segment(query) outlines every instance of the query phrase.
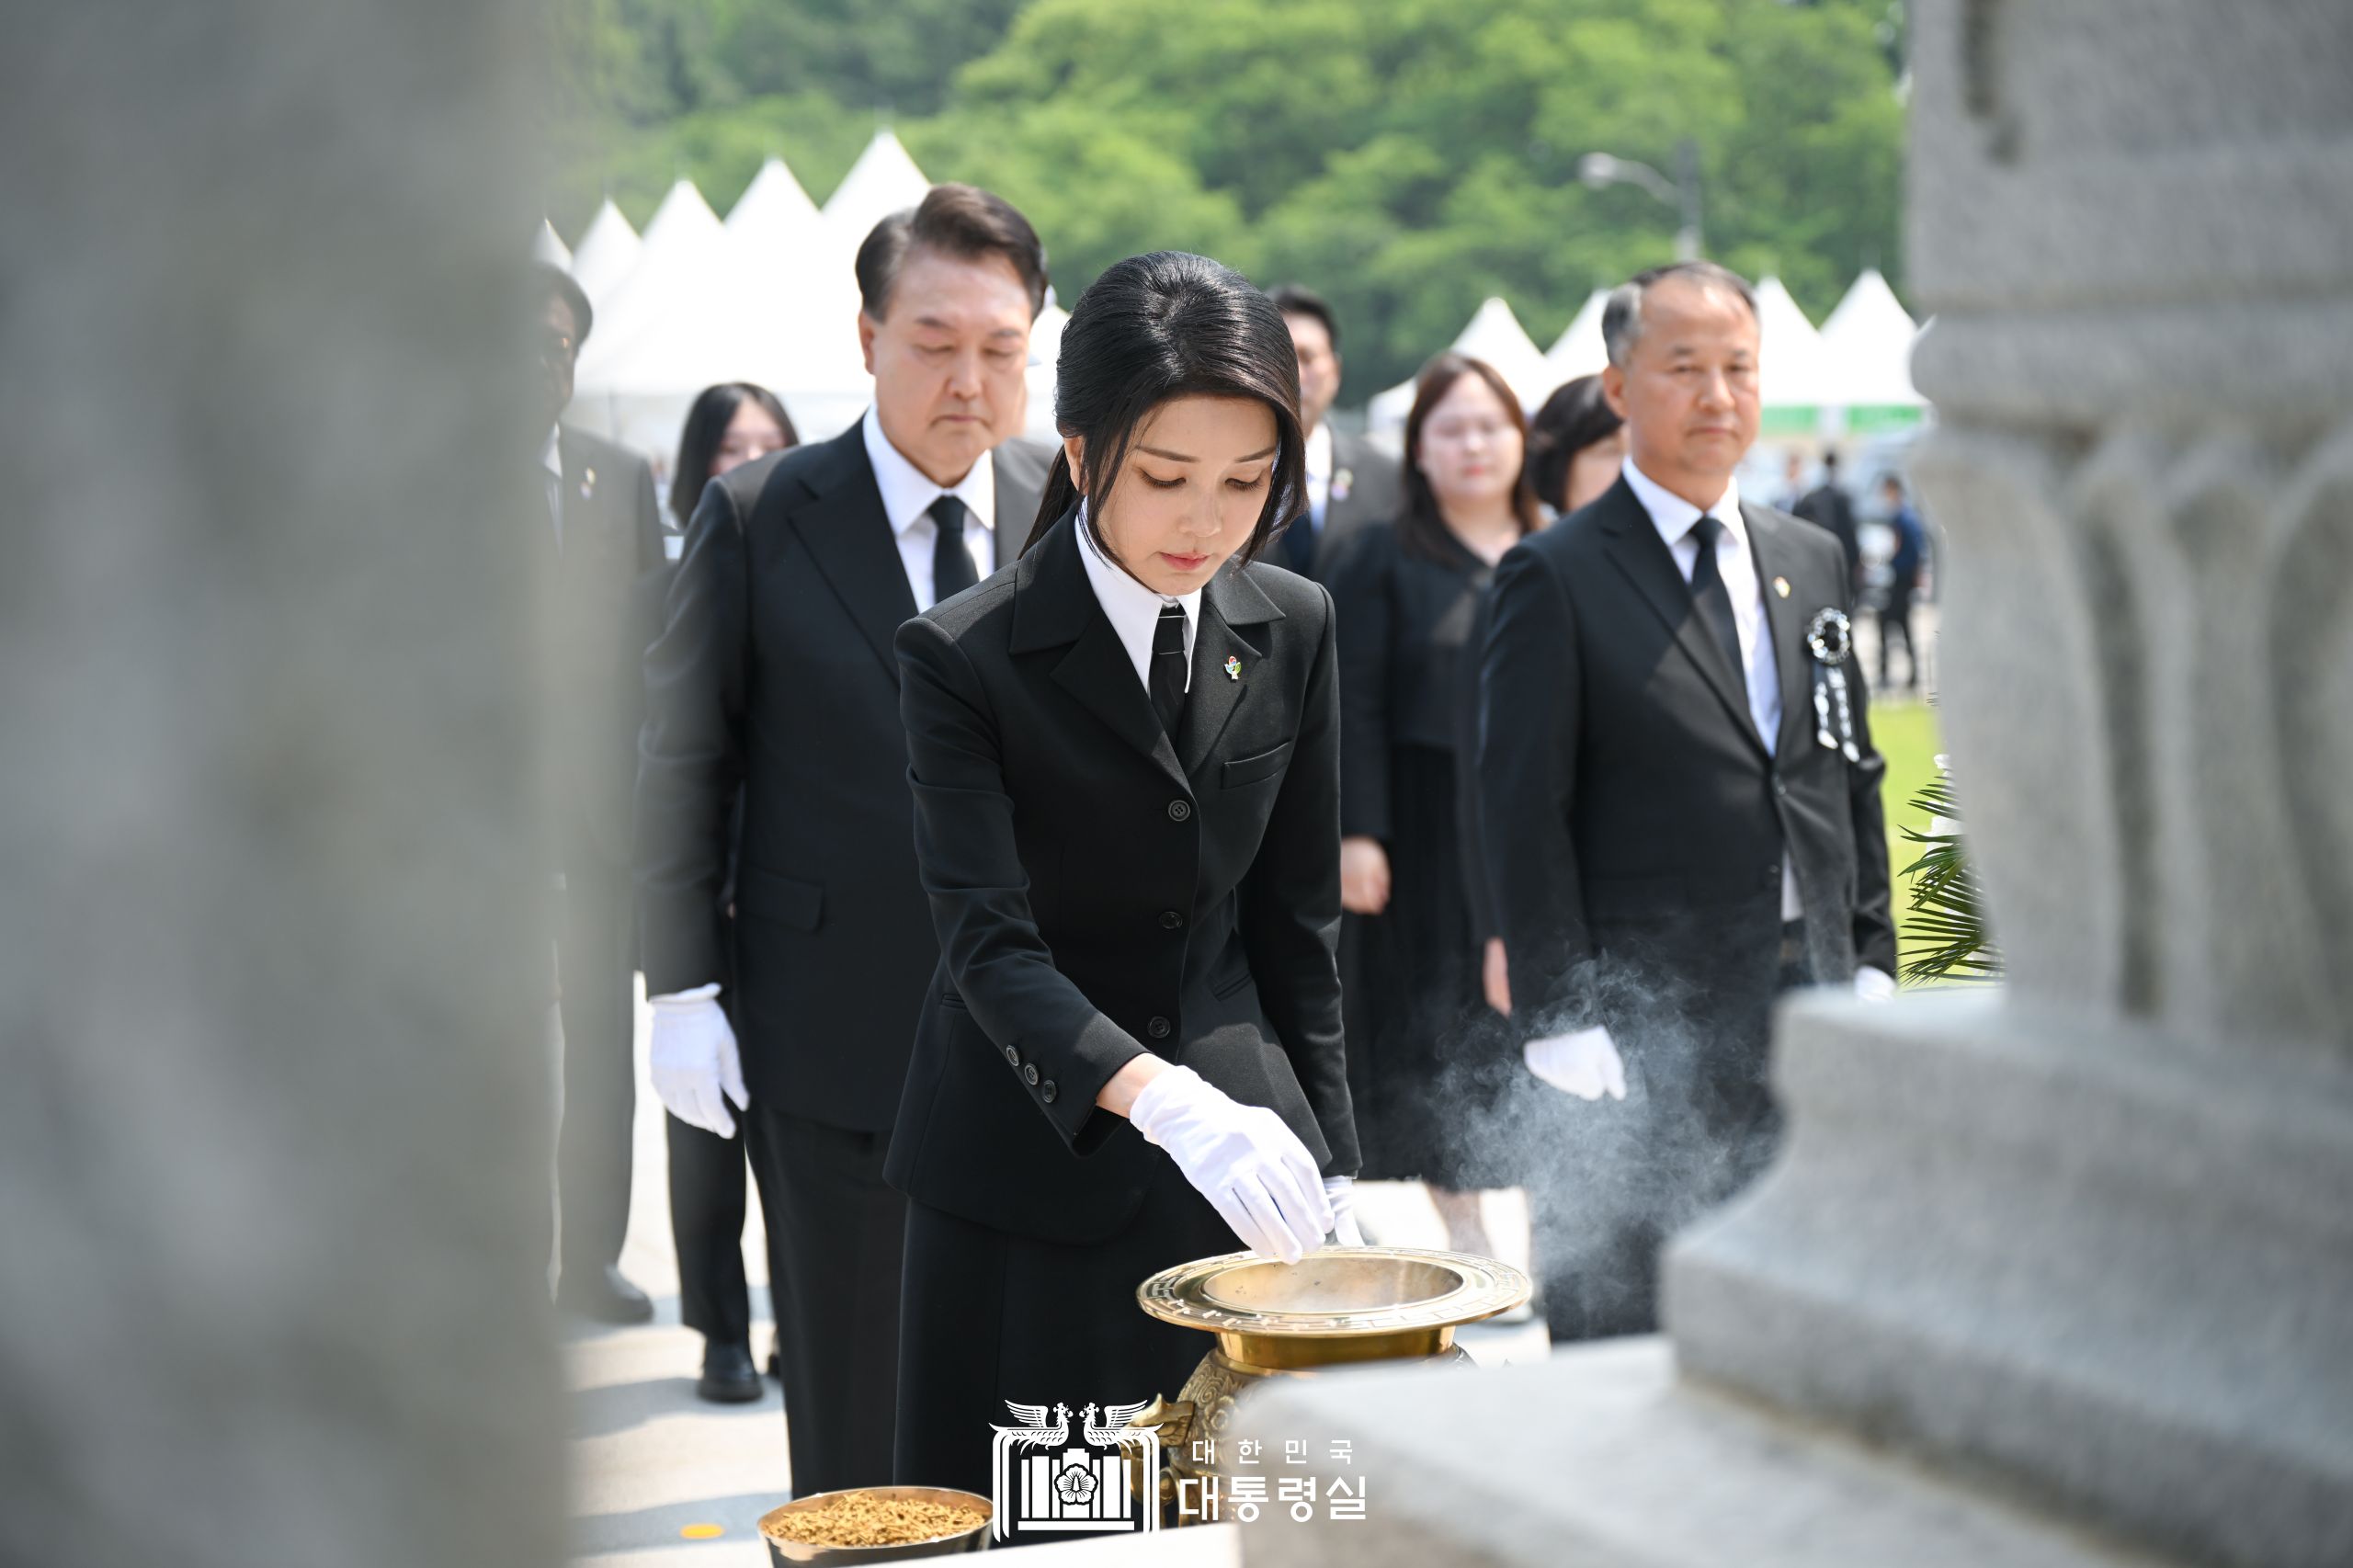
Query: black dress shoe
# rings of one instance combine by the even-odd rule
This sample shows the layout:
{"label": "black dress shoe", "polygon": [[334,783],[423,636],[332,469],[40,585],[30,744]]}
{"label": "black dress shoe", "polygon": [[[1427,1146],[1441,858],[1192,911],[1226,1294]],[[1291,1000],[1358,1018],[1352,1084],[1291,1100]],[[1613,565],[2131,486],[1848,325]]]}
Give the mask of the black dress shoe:
{"label": "black dress shoe", "polygon": [[704,1401],[722,1403],[747,1403],[762,1398],[764,1386],[746,1343],[725,1344],[708,1341],[701,1373],[696,1384],[696,1394]]}
{"label": "black dress shoe", "polygon": [[642,1324],[653,1321],[654,1306],[648,1296],[627,1279],[615,1266],[608,1266],[577,1272],[567,1269],[560,1280],[557,1300],[563,1309],[597,1321],[620,1325]]}

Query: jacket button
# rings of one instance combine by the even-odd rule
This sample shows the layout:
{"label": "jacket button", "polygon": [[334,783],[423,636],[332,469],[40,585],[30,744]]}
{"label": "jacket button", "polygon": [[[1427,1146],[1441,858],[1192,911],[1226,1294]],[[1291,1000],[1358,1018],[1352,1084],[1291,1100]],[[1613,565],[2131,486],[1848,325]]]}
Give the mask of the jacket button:
{"label": "jacket button", "polygon": [[1187,800],[1172,800],[1165,810],[1171,821],[1180,823],[1188,821],[1192,813],[1191,804]]}
{"label": "jacket button", "polygon": [[1053,1080],[1046,1080],[1040,1087],[1040,1097],[1044,1103],[1052,1104],[1057,1096],[1057,1087]]}
{"label": "jacket button", "polygon": [[1033,1086],[1039,1085],[1040,1081],[1040,1073],[1034,1062],[1023,1068],[1023,1075],[1026,1082]]}
{"label": "jacket button", "polygon": [[1172,1027],[1167,1017],[1155,1016],[1149,1020],[1147,1027],[1148,1036],[1156,1040],[1168,1038]]}
{"label": "jacket button", "polygon": [[1164,929],[1174,930],[1181,928],[1184,924],[1184,915],[1176,911],[1171,910],[1163,912],[1160,917],[1160,923]]}
{"label": "jacket button", "polygon": [[1778,864],[1767,868],[1764,873],[1762,885],[1768,890],[1777,888],[1781,881],[1782,869]]}
{"label": "jacket button", "polygon": [[1009,1044],[1004,1048],[1004,1054],[1008,1062],[1017,1066],[1020,1065],[1020,1057],[1017,1047]]}
{"label": "jacket button", "polygon": [[1778,778],[1773,780],[1773,791],[1776,797],[1781,799],[1786,799],[1789,791],[1786,780]]}

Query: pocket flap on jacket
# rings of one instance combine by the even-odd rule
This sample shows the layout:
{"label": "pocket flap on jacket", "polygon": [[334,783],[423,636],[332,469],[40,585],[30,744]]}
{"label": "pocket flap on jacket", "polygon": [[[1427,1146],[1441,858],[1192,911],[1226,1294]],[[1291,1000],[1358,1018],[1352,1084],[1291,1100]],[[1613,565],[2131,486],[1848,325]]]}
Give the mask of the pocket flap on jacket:
{"label": "pocket flap on jacket", "polygon": [[1221,787],[1230,788],[1259,781],[1282,772],[1293,748],[1291,742],[1284,742],[1272,749],[1251,756],[1226,761],[1222,767]]}
{"label": "pocket flap on jacket", "polygon": [[737,903],[740,912],[748,916],[776,921],[804,931],[815,931],[821,921],[824,896],[822,885],[794,880],[748,865],[738,867]]}

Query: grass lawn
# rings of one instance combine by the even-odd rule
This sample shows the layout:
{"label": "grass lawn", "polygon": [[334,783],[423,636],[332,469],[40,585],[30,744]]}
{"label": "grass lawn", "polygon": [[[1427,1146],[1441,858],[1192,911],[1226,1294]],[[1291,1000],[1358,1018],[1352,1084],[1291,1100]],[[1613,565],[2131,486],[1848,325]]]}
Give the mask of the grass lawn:
{"label": "grass lawn", "polygon": [[1874,701],[1869,713],[1872,737],[1887,766],[1881,790],[1893,885],[1893,903],[1900,929],[1909,903],[1911,880],[1903,873],[1918,857],[1921,848],[1901,837],[1904,827],[1926,828],[1927,818],[1910,808],[1911,800],[1935,777],[1935,757],[1941,748],[1934,710],[1921,700]]}

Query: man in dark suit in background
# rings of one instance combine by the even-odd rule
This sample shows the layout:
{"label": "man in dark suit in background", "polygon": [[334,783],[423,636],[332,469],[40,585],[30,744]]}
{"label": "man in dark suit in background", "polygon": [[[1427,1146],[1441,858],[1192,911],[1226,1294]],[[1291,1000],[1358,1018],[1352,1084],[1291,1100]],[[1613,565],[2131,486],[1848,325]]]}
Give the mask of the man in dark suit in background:
{"label": "man in dark suit in background", "polygon": [[[1615,291],[1605,312],[1605,396],[1625,420],[1629,452],[1620,482],[1599,499],[1513,549],[1499,566],[1482,673],[1480,753],[1488,863],[1529,1072],[1566,1097],[1549,1104],[1575,1122],[1535,1194],[1555,1331],[1575,1337],[1654,1328],[1656,1253],[1665,1235],[1747,1182],[1769,1156],[1778,1125],[1766,1081],[1769,1004],[1782,989],[1820,983],[1885,995],[1896,962],[1876,756],[1845,619],[1851,581],[1836,541],[1821,529],[1739,496],[1734,472],[1758,431],[1758,329],[1749,286],[1712,263],[1654,268]],[[1847,693],[1820,716],[1816,687]]]}
{"label": "man in dark suit in background", "polygon": [[560,1301],[568,1309],[609,1324],[642,1323],[652,1317],[652,1302],[617,1268],[630,1207],[633,1111],[633,976],[637,964],[631,880],[631,796],[643,696],[639,664],[653,630],[654,594],[665,563],[664,537],[650,464],[628,449],[556,422],[571,397],[576,356],[593,321],[587,298],[567,273],[542,264],[547,315],[541,357],[548,427],[541,454],[558,635],[550,674],[561,818],[551,836],[562,882],[557,964],[563,1038],[563,1111],[558,1147]]}
{"label": "man in dark suit in background", "polygon": [[1844,556],[1851,589],[1860,589],[1860,557],[1858,526],[1851,501],[1838,483],[1839,457],[1835,449],[1826,449],[1822,456],[1823,482],[1796,501],[1790,508],[1793,514],[1825,528],[1838,539]]}
{"label": "man in dark suit in background", "polygon": [[1269,291],[1290,330],[1300,372],[1300,415],[1305,439],[1308,511],[1291,522],[1267,559],[1320,581],[1332,562],[1336,545],[1359,524],[1393,518],[1401,502],[1398,463],[1364,439],[1335,432],[1325,419],[1340,387],[1342,373],[1338,328],[1329,305],[1318,294],[1298,284],[1284,284]]}
{"label": "man in dark suit in background", "polygon": [[[891,1480],[904,1201],[881,1175],[924,992],[938,952],[914,854],[913,813],[892,641],[899,625],[1015,559],[1035,521],[1048,461],[1042,448],[1006,440],[1023,426],[1029,333],[1047,290],[1044,252],[1027,220],[995,195],[950,184],[876,226],[858,252],[859,329],[876,394],[863,419],[842,436],[741,466],[710,485],[692,517],[661,636],[645,658],[649,709],[638,780],[639,868],[655,1087],[674,1115],[726,1136],[740,1111],[784,1279],[777,1287],[793,1489],[799,1494]],[[734,922],[722,918],[731,801],[740,782],[742,805]]]}

